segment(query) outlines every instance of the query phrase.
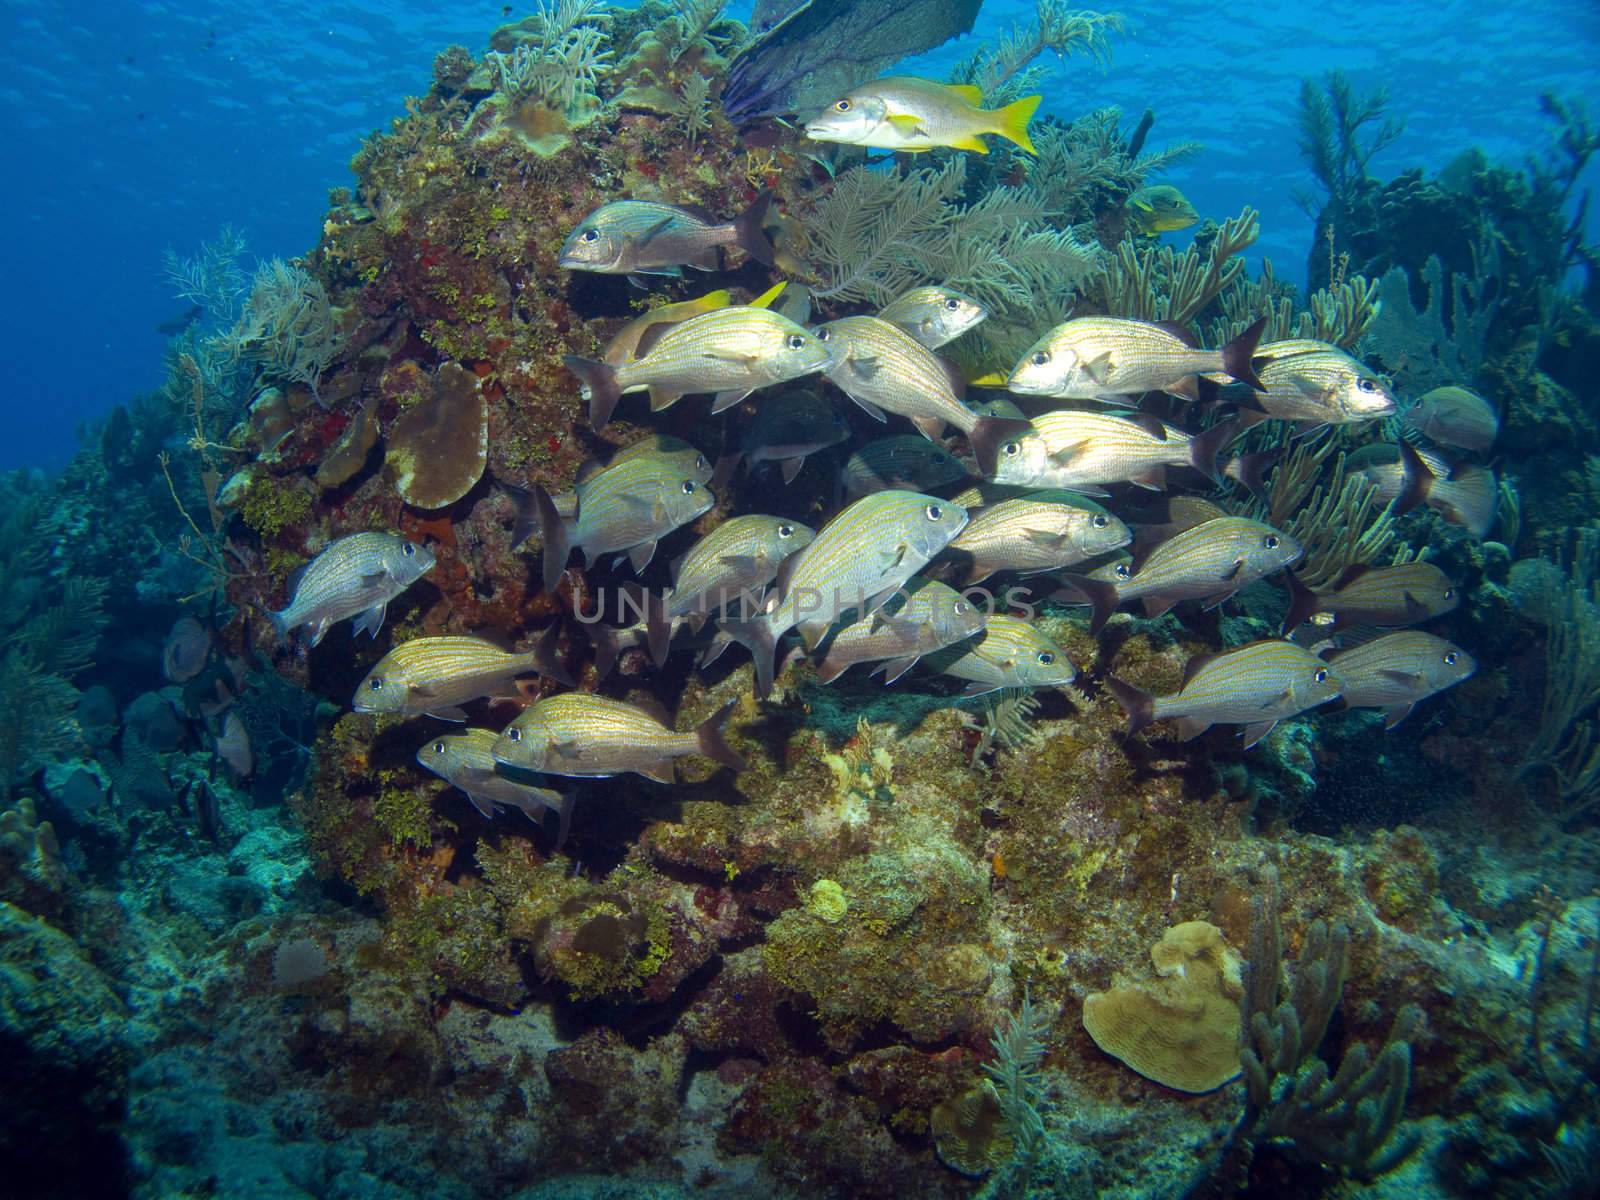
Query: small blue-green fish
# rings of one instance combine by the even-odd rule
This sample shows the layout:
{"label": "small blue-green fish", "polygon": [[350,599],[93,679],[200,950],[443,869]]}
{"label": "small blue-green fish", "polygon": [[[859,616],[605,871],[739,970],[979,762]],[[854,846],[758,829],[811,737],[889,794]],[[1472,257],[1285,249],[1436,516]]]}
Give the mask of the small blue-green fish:
{"label": "small blue-green fish", "polygon": [[746,763],[725,741],[724,726],[736,702],[730,702],[690,732],[678,733],[654,715],[634,705],[588,693],[570,692],[544,698],[525,710],[499,735],[493,747],[494,760],[502,766],[573,777],[606,777],[631,772],[665,783],[674,783],[673,759],[690,754],[700,754],[742,772]]}
{"label": "small blue-green fish", "polygon": [[1098,412],[1059,410],[1038,414],[1020,437],[1010,438],[999,444],[997,467],[990,473],[994,482],[1031,487],[1052,487],[1103,495],[1102,485],[1125,482],[1154,490],[1165,488],[1167,468],[1186,465],[1215,480],[1217,455],[1240,431],[1236,420],[1223,421],[1194,437],[1149,415],[1122,417]]}
{"label": "small blue-green fish", "polygon": [[841,473],[840,488],[845,498],[856,499],[880,491],[895,489],[925,492],[968,477],[969,472],[965,464],[941,445],[915,435],[901,435],[872,441],[862,445],[851,454]]}
{"label": "small blue-green fish", "polygon": [[927,349],[936,350],[982,322],[989,314],[989,310],[979,302],[950,287],[926,285],[910,289],[879,311],[878,317],[902,328]]}
{"label": "small blue-green fish", "polygon": [[814,650],[830,627],[850,611],[867,616],[949,544],[967,522],[967,511],[926,494],[894,490],[872,494],[847,506],[823,527],[809,546],[784,561],[768,610],[742,620],[724,620],[719,627],[750,650],[755,661],[757,694],[765,698],[771,691],[778,640],[791,628],[798,630],[808,650]]}
{"label": "small blue-green fish", "polygon": [[741,440],[739,450],[717,462],[714,486],[726,484],[741,461],[753,468],[764,462],[778,462],[784,483],[792,482],[802,468],[807,456],[847,440],[850,435],[848,423],[835,405],[809,389],[789,392],[760,402],[750,428]]}
{"label": "small blue-green fish", "polygon": [[408,639],[388,652],[360,683],[352,700],[353,710],[364,713],[428,714],[446,720],[466,720],[466,715],[461,706],[479,698],[514,694],[516,678],[537,673],[571,685],[555,657],[555,629],[553,625],[536,647],[520,653],[508,651],[482,638],[467,636],[433,636]]}
{"label": "small blue-green fish", "polygon": [[1125,206],[1129,218],[1139,231],[1147,236],[1154,236],[1160,233],[1178,231],[1191,227],[1199,221],[1198,213],[1178,188],[1167,183],[1143,187],[1130,197]]}
{"label": "small blue-green fish", "polygon": [[1266,321],[1263,317],[1219,350],[1202,350],[1188,331],[1177,325],[1103,316],[1074,318],[1048,331],[1019,359],[1006,385],[1014,393],[1131,404],[1143,393],[1159,390],[1194,400],[1198,395],[1197,376],[1219,373],[1260,390],[1262,385],[1250,363]]}
{"label": "small blue-green fish", "polygon": [[1129,735],[1158,720],[1177,719],[1179,739],[1189,740],[1218,723],[1243,725],[1244,748],[1248,749],[1268,734],[1278,721],[1339,697],[1340,683],[1335,670],[1309,650],[1286,640],[1260,640],[1221,654],[1199,654],[1189,660],[1179,692],[1159,698],[1110,675],[1105,683],[1129,718]]}
{"label": "small blue-green fish", "polygon": [[1133,537],[1125,524],[1115,516],[1070,504],[1018,497],[972,511],[967,525],[946,551],[963,571],[962,586],[977,584],[997,572],[1036,573],[1064,568],[1127,545]]}
{"label": "small blue-green fish", "polygon": [[1089,631],[1097,634],[1116,607],[1131,600],[1142,599],[1147,618],[1160,616],[1181,600],[1196,599],[1214,608],[1243,588],[1299,560],[1304,550],[1295,539],[1261,522],[1249,518],[1226,516],[1203,522],[1146,549],[1131,562],[1111,564],[1087,575],[1067,574],[1062,578],[1095,608]]}
{"label": "small blue-green fish", "polygon": [[975,639],[958,643],[924,658],[924,665],[938,672],[968,681],[963,695],[973,696],[1004,688],[1064,687],[1072,683],[1076,676],[1075,667],[1059,647],[1028,621],[1004,613],[991,613],[984,618],[984,630]]}
{"label": "small blue-green fish", "polygon": [[558,265],[569,269],[634,276],[648,274],[681,275],[682,265],[705,271],[721,270],[721,247],[738,246],[753,259],[771,268],[775,250],[762,228],[773,196],[765,190],[743,213],[729,221],[720,221],[701,207],[629,200],[607,203],[585,218],[564,242]]}
{"label": "small blue-green fish", "polygon": [[739,403],[754,390],[795,379],[825,369],[832,360],[831,352],[818,338],[776,311],[750,304],[720,307],[676,323],[650,325],[640,337],[635,359],[619,367],[574,355],[564,355],[564,364],[579,379],[593,429],[598,430],[608,422],[622,393],[648,390],[652,412],[664,410],[689,393],[715,393],[714,414]]}
{"label": "small blue-green fish", "polygon": [[1327,588],[1319,592],[1306,588],[1292,572],[1288,574],[1291,602],[1283,627],[1285,636],[1306,621],[1321,618],[1336,629],[1351,625],[1390,627],[1416,624],[1454,610],[1459,602],[1458,589],[1445,573],[1431,563],[1421,561],[1381,567],[1353,565]]}
{"label": "small blue-green fish", "polygon": [[984,628],[983,613],[951,587],[919,576],[912,578],[876,612],[836,627],[822,642],[822,651],[815,661],[818,682],[829,683],[857,663],[878,662],[888,684],[893,682],[923,656],[972,637]]}
{"label": "small blue-green fish", "polygon": [[557,791],[518,781],[500,773],[492,752],[500,734],[492,730],[474,728],[432,739],[417,750],[416,759],[420,765],[465,792],[470,802],[485,818],[492,818],[498,807],[511,807],[521,811],[531,820],[538,822],[546,811],[557,813],[560,822],[557,849],[564,843],[570,822],[572,798]]}
{"label": "small blue-green fish", "polygon": [[873,316],[848,316],[820,325],[814,332],[834,356],[824,375],[870,415],[881,421],[888,411],[908,418],[928,440],[937,441],[950,424],[966,435],[982,470],[993,470],[997,444],[1005,438],[1019,436],[1029,428],[1025,421],[979,416],[962,402],[967,382],[956,365],[934,354],[899,326]]}
{"label": "small blue-green fish", "polygon": [[1476,452],[1488,451],[1498,434],[1499,422],[1496,413],[1486,400],[1468,389],[1455,386],[1443,386],[1427,392],[1404,412],[1405,422],[1436,443]]}
{"label": "small blue-green fish", "polygon": [[1376,707],[1385,709],[1385,729],[1393,728],[1410,713],[1415,704],[1472,676],[1477,664],[1470,654],[1445,639],[1420,631],[1405,630],[1387,634],[1350,648],[1333,652],[1328,658],[1340,681],[1342,698],[1349,707]]}
{"label": "small blue-green fish", "polygon": [[353,616],[353,632],[376,636],[383,623],[387,604],[433,567],[435,559],[431,550],[389,533],[365,532],[339,538],[327,545],[291,582],[292,598],[286,608],[268,614],[280,639],[301,627],[309,628],[312,646],[318,645],[334,622]]}
{"label": "small blue-green fish", "polygon": [[578,483],[575,515],[562,517],[548,493],[536,486],[531,493],[512,493],[518,508],[518,523],[512,539],[513,548],[522,544],[537,525],[543,537],[543,578],[547,591],[555,591],[573,547],[580,549],[590,564],[605,554],[625,552],[635,571],[642,570],[653,557],[658,540],[708,511],[715,502],[712,492],[680,467],[643,454],[598,470]]}

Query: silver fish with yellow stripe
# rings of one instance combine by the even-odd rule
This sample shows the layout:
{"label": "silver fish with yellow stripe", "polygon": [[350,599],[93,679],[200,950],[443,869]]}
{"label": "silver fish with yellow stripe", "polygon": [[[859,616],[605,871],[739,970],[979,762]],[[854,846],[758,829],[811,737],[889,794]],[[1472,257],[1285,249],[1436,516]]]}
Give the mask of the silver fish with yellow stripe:
{"label": "silver fish with yellow stripe", "polygon": [[1416,624],[1454,610],[1459,602],[1458,589],[1448,575],[1431,563],[1420,561],[1388,566],[1352,565],[1326,589],[1314,592],[1289,573],[1291,603],[1283,627],[1285,635],[1309,620],[1325,615],[1334,629],[1354,624],[1388,627]]}
{"label": "silver fish with yellow stripe", "polygon": [[[711,482],[716,470],[703,453],[684,440],[667,435],[650,434],[613,452],[606,462],[592,459],[584,463],[577,472],[577,482],[582,483],[605,467],[616,466],[635,458],[652,459],[665,469],[678,471],[700,484]],[[560,515],[570,519],[577,514],[577,491],[551,495],[552,504]]]}
{"label": "silver fish with yellow stripe", "polygon": [[989,310],[979,302],[952,288],[934,285],[926,285],[913,288],[892,301],[878,312],[878,318],[902,328],[928,350],[935,350],[957,338],[987,318]]}
{"label": "silver fish with yellow stripe", "polygon": [[1177,719],[1179,739],[1191,740],[1215,724],[1241,724],[1246,750],[1267,735],[1277,722],[1339,697],[1340,683],[1336,671],[1307,648],[1282,640],[1262,640],[1219,654],[1199,654],[1189,660],[1179,692],[1158,698],[1111,675],[1105,683],[1129,718],[1129,735],[1157,721]]}
{"label": "silver fish with yellow stripe", "polygon": [[884,421],[886,411],[907,417],[928,440],[938,441],[949,424],[967,436],[982,470],[993,469],[996,443],[1004,437],[1015,436],[1027,428],[1026,422],[978,415],[963,404],[966,380],[956,365],[934,354],[899,326],[873,316],[849,316],[823,324],[813,332],[834,355],[824,375],[874,418]]}
{"label": "silver fish with yellow stripe", "polygon": [[984,619],[984,630],[972,640],[959,643],[926,657],[923,664],[934,671],[968,681],[963,695],[975,696],[1002,688],[1064,687],[1072,683],[1076,676],[1075,667],[1058,646],[1027,620],[1002,613],[990,613]]}
{"label": "silver fish with yellow stripe", "polygon": [[723,620],[720,628],[751,651],[755,663],[757,693],[763,697],[770,694],[778,639],[791,628],[798,629],[808,650],[815,648],[831,626],[852,611],[866,616],[948,545],[967,522],[967,511],[929,495],[893,490],[872,494],[847,506],[821,529],[810,545],[784,562],[766,611],[742,620]]}
{"label": "silver fish with yellow stripe", "polygon": [[750,304],[715,309],[678,323],[650,325],[640,337],[635,360],[618,367],[575,355],[564,356],[564,364],[580,380],[582,395],[588,401],[590,426],[598,431],[608,422],[622,393],[648,389],[652,412],[667,409],[687,393],[716,393],[712,411],[717,413],[739,402],[756,389],[791,380],[824,369],[832,359],[829,350],[815,336],[777,312]]}
{"label": "silver fish with yellow stripe", "polygon": [[1150,416],[1124,417],[1095,412],[1061,410],[1036,415],[1023,435],[1004,440],[997,446],[998,462],[991,474],[995,483],[1034,487],[1053,487],[1102,495],[1101,485],[1126,482],[1154,490],[1165,488],[1167,468],[1188,466],[1215,480],[1217,454],[1239,432],[1237,421],[1224,421],[1195,436]]}
{"label": "silver fish with yellow stripe", "polygon": [[736,702],[730,702],[690,732],[680,733],[638,706],[588,693],[569,692],[542,699],[521,713],[498,737],[491,753],[501,766],[573,777],[606,777],[631,772],[665,783],[674,782],[673,759],[691,754],[703,755],[741,772],[746,763],[725,741],[724,726]]}
{"label": "silver fish with yellow stripe", "polygon": [[726,289],[719,289],[697,298],[659,306],[648,309],[625,324],[609,341],[602,355],[602,362],[617,368],[639,358],[638,346],[651,326],[676,324],[695,316],[732,305],[732,296]]}
{"label": "silver fish with yellow stripe", "polygon": [[1304,550],[1295,539],[1266,524],[1249,518],[1228,516],[1205,521],[1145,550],[1131,562],[1111,564],[1088,575],[1066,574],[1062,578],[1095,609],[1089,631],[1097,634],[1116,607],[1135,599],[1142,599],[1146,617],[1160,616],[1181,600],[1202,600],[1212,608],[1245,587],[1299,560]]}
{"label": "silver fish with yellow stripe", "polygon": [[500,772],[492,751],[500,735],[494,730],[474,728],[432,739],[419,748],[415,759],[421,766],[465,792],[470,802],[485,818],[492,818],[499,807],[511,807],[521,811],[531,820],[538,822],[546,811],[555,812],[561,820],[556,847],[564,843],[570,821],[572,798],[560,792],[513,779]]}
{"label": "silver fish with yellow stripe", "polygon": [[965,528],[946,550],[961,570],[962,586],[971,586],[1000,571],[1028,574],[1064,568],[1127,545],[1132,539],[1127,526],[1117,517],[1068,504],[1016,497],[973,511]]}
{"label": "silver fish with yellow stripe", "polygon": [[941,445],[915,435],[901,435],[871,441],[859,446],[848,458],[840,476],[840,489],[847,499],[856,499],[882,490],[897,489],[926,492],[967,477],[970,472],[965,464]]}
{"label": "silver fish with yellow stripe", "polygon": [[822,651],[814,663],[819,683],[831,682],[855,664],[878,661],[886,683],[892,683],[922,657],[978,634],[984,627],[983,612],[947,584],[917,576],[907,581],[877,612],[836,627],[822,642]]}
{"label": "silver fish with yellow stripe", "polygon": [[1162,391],[1194,400],[1198,395],[1197,375],[1219,373],[1259,389],[1262,385],[1250,363],[1266,321],[1263,317],[1219,350],[1202,350],[1182,326],[1095,315],[1072,319],[1049,330],[1018,361],[1005,385],[1014,393],[1130,404],[1145,392]]}
{"label": "silver fish with yellow stripe", "polygon": [[520,653],[508,651],[484,639],[468,636],[415,637],[391,649],[358,685],[351,705],[357,713],[425,714],[448,720],[466,720],[466,715],[461,706],[479,698],[513,694],[517,677],[538,674],[571,685],[555,658],[554,637],[553,625],[537,646]]}
{"label": "silver fish with yellow stripe", "polygon": [[580,549],[590,564],[605,554],[625,551],[635,570],[642,570],[653,558],[658,540],[711,509],[715,499],[710,490],[676,465],[643,454],[603,468],[578,483],[574,516],[563,517],[545,490],[536,486],[531,493],[514,492],[519,521],[511,539],[513,547],[520,546],[537,525],[543,538],[543,578],[547,592],[556,589],[573,547]]}
{"label": "silver fish with yellow stripe", "polygon": [[292,599],[284,609],[267,614],[281,639],[302,627],[309,629],[312,647],[318,645],[332,625],[345,618],[354,618],[353,631],[375,637],[383,624],[387,604],[430,570],[436,561],[431,550],[395,535],[381,532],[362,532],[333,540],[291,580]]}
{"label": "silver fish with yellow stripe", "polygon": [[1396,401],[1387,383],[1375,372],[1337,346],[1304,338],[1265,344],[1256,351],[1258,377],[1265,388],[1246,401],[1253,409],[1269,418],[1295,422],[1306,432],[1325,425],[1348,425],[1391,416],[1396,410]]}
{"label": "silver fish with yellow stripe", "polygon": [[1386,634],[1328,656],[1341,684],[1343,701],[1350,707],[1375,707],[1385,709],[1385,729],[1393,728],[1410,713],[1415,704],[1472,676],[1477,664],[1471,655],[1449,641],[1424,632],[1407,630]]}
{"label": "silver fish with yellow stripe", "polygon": [[989,151],[981,135],[996,134],[1013,142],[1030,154],[1035,153],[1027,128],[1043,97],[1034,94],[995,110],[982,109],[983,93],[977,86],[941,83],[911,76],[890,76],[860,84],[805,124],[805,135],[813,140],[916,153],[943,146],[986,155]]}

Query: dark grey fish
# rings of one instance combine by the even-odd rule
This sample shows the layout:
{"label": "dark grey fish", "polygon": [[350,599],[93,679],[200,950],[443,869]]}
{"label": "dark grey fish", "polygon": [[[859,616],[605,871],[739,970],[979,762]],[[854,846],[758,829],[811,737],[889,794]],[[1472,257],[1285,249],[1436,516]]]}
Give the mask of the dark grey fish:
{"label": "dark grey fish", "polygon": [[921,657],[976,635],[985,627],[982,612],[947,584],[914,576],[877,613],[837,626],[822,642],[822,651],[815,663],[819,683],[829,683],[854,665],[867,662],[881,662],[886,683],[892,683]]}
{"label": "dark grey fish", "polygon": [[419,748],[416,757],[419,764],[464,792],[475,808],[486,818],[492,818],[499,807],[516,808],[537,824],[546,811],[557,813],[560,823],[556,847],[564,843],[570,822],[572,798],[560,792],[515,780],[500,772],[492,752],[500,734],[492,730],[474,728],[432,739]]}
{"label": "dark grey fish", "polygon": [[699,206],[628,200],[609,202],[589,215],[564,241],[558,265],[570,269],[625,275],[655,274],[680,275],[682,265],[710,272],[721,269],[721,247],[738,246],[757,261],[771,268],[775,251],[762,228],[773,194],[764,190],[744,212],[729,221],[720,221]]}
{"label": "dark grey fish", "polygon": [[864,444],[851,454],[841,473],[840,486],[846,498],[854,499],[879,491],[893,489],[927,491],[968,477],[970,473],[962,462],[942,446],[914,434],[880,439]]}
{"label": "dark grey fish", "polygon": [[792,482],[803,466],[807,456],[847,440],[850,435],[848,423],[835,405],[810,390],[783,393],[760,403],[751,426],[741,441],[739,450],[719,460],[712,486],[721,486],[729,480],[740,461],[753,468],[764,462],[778,462],[785,483]]}

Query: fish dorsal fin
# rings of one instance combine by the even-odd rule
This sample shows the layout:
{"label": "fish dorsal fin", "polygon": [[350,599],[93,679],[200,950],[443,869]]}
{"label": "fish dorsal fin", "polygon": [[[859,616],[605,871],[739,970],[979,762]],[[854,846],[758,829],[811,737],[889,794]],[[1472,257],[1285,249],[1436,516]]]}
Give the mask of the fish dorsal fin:
{"label": "fish dorsal fin", "polygon": [[1139,413],[1131,415],[1126,419],[1138,426],[1156,441],[1165,442],[1168,437],[1168,427],[1160,419],[1148,414]]}
{"label": "fish dorsal fin", "polygon": [[648,326],[640,335],[634,353],[634,358],[636,362],[646,357],[659,342],[661,337],[678,323],[670,320],[662,320]]}
{"label": "fish dorsal fin", "polygon": [[[686,203],[672,206],[682,214],[707,224],[720,224],[724,222],[703,206],[693,203]],[[670,216],[664,223],[670,222]]]}
{"label": "fish dorsal fin", "polygon": [[606,465],[598,459],[593,458],[585,460],[579,467],[575,479],[575,486],[581,485],[603,470]]}
{"label": "fish dorsal fin", "polygon": [[1332,586],[1331,591],[1336,593],[1346,588],[1367,574],[1372,568],[1367,564],[1351,564],[1337,577]]}
{"label": "fish dorsal fin", "polygon": [[1192,331],[1184,323],[1173,321],[1158,321],[1151,323],[1157,328],[1162,330],[1176,338],[1192,349],[1200,349],[1200,343]]}
{"label": "fish dorsal fin", "polygon": [[1131,552],[1131,556],[1128,566],[1130,577],[1135,576],[1142,570],[1155,550],[1166,543],[1161,540],[1145,542],[1141,544],[1136,543]]}
{"label": "fish dorsal fin", "polygon": [[748,307],[764,309],[769,309],[789,285],[787,281],[781,281],[749,302]]}
{"label": "fish dorsal fin", "polygon": [[516,653],[511,637],[505,631],[492,627],[471,630],[469,636],[479,641],[483,642],[507,653]]}
{"label": "fish dorsal fin", "polygon": [[1201,670],[1221,656],[1216,652],[1200,652],[1191,657],[1185,666],[1180,691],[1188,687]]}
{"label": "fish dorsal fin", "polygon": [[966,102],[976,107],[983,103],[984,97],[982,90],[978,87],[973,85],[953,84],[945,84],[946,90],[954,94]]}
{"label": "fish dorsal fin", "polygon": [[670,730],[675,729],[672,715],[661,701],[653,695],[643,695],[629,700],[633,705],[648,716]]}
{"label": "fish dorsal fin", "polygon": [[954,396],[959,400],[964,398],[968,384],[964,373],[956,363],[942,356],[935,355],[945,373]]}

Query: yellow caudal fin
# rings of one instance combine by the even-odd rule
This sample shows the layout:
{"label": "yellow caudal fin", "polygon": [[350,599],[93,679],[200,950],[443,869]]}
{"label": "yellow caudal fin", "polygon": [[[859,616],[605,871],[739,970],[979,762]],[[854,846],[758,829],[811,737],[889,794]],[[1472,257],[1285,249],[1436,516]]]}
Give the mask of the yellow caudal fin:
{"label": "yellow caudal fin", "polygon": [[968,103],[975,106],[981,105],[983,98],[982,90],[976,86],[955,84],[946,84],[946,89],[955,94]]}
{"label": "yellow caudal fin", "polygon": [[693,300],[692,304],[701,311],[712,311],[731,305],[731,295],[727,289],[718,289]]}
{"label": "yellow caudal fin", "polygon": [[1037,154],[1028,132],[1029,123],[1042,100],[1042,96],[1034,95],[1017,101],[993,112],[995,123],[993,132],[1014,142],[1029,154]]}
{"label": "yellow caudal fin", "polygon": [[759,296],[751,300],[747,306],[757,308],[769,308],[787,286],[787,281],[781,281]]}
{"label": "yellow caudal fin", "polygon": [[1004,372],[988,372],[968,381],[970,385],[982,387],[1003,387],[1009,381],[1009,374]]}

